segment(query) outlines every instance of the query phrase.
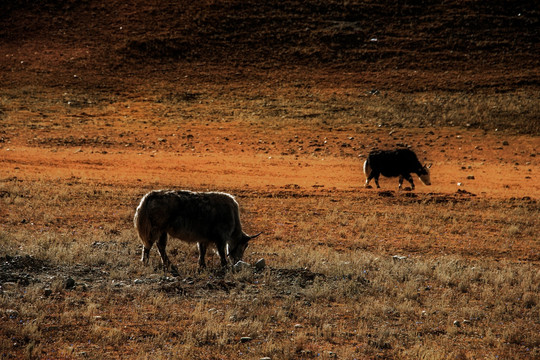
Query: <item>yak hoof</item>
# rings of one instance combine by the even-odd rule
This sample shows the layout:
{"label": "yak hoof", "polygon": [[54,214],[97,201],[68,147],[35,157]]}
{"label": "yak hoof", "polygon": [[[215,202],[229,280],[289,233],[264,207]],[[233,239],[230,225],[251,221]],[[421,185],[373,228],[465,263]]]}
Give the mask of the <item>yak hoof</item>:
{"label": "yak hoof", "polygon": [[180,275],[178,271],[177,267],[171,264],[170,269],[171,275],[175,276],[173,277],[178,277]]}

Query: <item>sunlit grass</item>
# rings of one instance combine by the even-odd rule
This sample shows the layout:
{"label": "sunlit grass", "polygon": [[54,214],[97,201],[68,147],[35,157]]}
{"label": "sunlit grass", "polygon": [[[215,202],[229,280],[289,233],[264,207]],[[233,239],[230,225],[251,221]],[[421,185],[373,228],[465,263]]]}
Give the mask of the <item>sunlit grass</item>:
{"label": "sunlit grass", "polygon": [[[239,189],[237,184],[219,190],[241,193],[242,223],[265,233],[250,245],[243,260],[252,263],[264,257],[268,268],[258,273],[249,268],[238,272],[219,272],[217,255],[208,254],[209,269],[198,272],[196,246],[171,239],[167,249],[181,276],[173,279],[162,272],[157,249],[152,249],[149,267],[140,264],[141,245],[133,228],[133,213],[141,195],[151,187],[180,187],[181,180],[104,184],[94,177],[42,175],[37,178],[16,177],[25,170],[17,165],[19,172],[0,179],[0,266],[0,354],[18,354],[27,357],[99,358],[104,354],[138,359],[263,358],[411,358],[440,359],[482,356],[487,358],[534,357],[540,356],[538,242],[538,200],[463,197],[455,194],[397,193],[382,198],[377,191],[319,191],[292,184],[282,194],[273,188]],[[354,147],[345,141],[358,135],[421,127],[494,130],[538,136],[539,94],[533,90],[497,93],[360,93],[354,89],[324,89],[311,86],[285,86],[278,90],[262,87],[256,95],[241,88],[226,92],[210,85],[200,91],[161,92],[157,84],[156,94],[126,99],[110,96],[34,87],[2,94],[0,102],[5,130],[0,150],[17,145],[69,149],[68,157],[84,145],[84,152],[123,151],[127,148],[206,153],[207,143],[215,144],[217,151],[242,151],[248,142],[254,154],[281,154],[294,164],[315,156],[354,157],[383,141],[372,137]],[[235,121],[238,128],[249,124],[250,135],[242,139],[231,133],[214,140],[188,131],[184,125],[195,121],[219,127],[224,122]],[[271,130],[291,131],[286,144],[276,144]],[[210,178],[199,187],[218,187]],[[325,129],[327,137],[312,133],[311,129]],[[77,128],[77,136],[65,134],[69,128]],[[322,148],[325,140],[334,150]],[[178,178],[190,176],[179,170]],[[117,124],[130,123],[129,130]],[[97,160],[86,165],[101,166]],[[69,277],[76,283],[67,287]]]}

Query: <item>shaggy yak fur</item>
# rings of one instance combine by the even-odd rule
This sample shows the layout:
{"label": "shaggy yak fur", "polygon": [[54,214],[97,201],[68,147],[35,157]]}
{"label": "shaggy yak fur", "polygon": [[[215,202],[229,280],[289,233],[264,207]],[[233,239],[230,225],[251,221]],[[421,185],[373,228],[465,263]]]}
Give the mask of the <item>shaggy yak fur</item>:
{"label": "shaggy yak fur", "polygon": [[409,149],[396,149],[394,150],[376,150],[370,152],[367,159],[364,163],[363,168],[366,178],[365,187],[369,187],[370,180],[374,178],[377,188],[380,188],[378,180],[381,174],[386,177],[399,177],[399,189],[401,189],[404,178],[411,184],[412,191],[415,188],[411,173],[415,173],[425,185],[431,185],[429,169],[431,165],[424,166],[419,162],[415,153]]}
{"label": "shaggy yak fur", "polygon": [[199,254],[199,267],[204,269],[206,251],[209,244],[214,244],[220,257],[222,267],[227,265],[227,255],[235,263],[241,260],[250,239],[257,237],[261,233],[251,236],[245,234],[242,230],[239,214],[239,207],[234,197],[226,193],[214,192],[202,192],[163,190],[149,192],[143,197],[136,211],[134,218],[135,227],[143,244],[143,249],[141,261],[147,265],[151,247],[157,240],[157,247],[160,254],[165,271],[170,269],[173,274],[178,274],[176,267],[171,264],[166,252],[166,247],[168,235],[189,242],[194,242],[198,244]]}

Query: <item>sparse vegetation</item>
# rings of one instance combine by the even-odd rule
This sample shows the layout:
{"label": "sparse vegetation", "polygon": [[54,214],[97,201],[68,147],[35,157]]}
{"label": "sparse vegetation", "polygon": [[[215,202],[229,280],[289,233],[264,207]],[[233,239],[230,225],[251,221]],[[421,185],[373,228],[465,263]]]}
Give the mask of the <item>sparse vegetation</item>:
{"label": "sparse vegetation", "polygon": [[[536,29],[539,14],[534,4],[448,1],[428,6],[415,2],[259,1],[164,2],[76,1],[7,1],[0,3],[0,303],[0,358],[5,359],[359,359],[540,358],[539,179],[540,97]],[[263,257],[267,266],[260,270],[248,266],[231,271],[220,270],[218,255],[207,254],[208,270],[198,271],[196,247],[171,239],[167,247],[180,275],[164,274],[155,248],[147,268],[140,263],[141,246],[132,225],[135,208],[143,193],[160,188],[227,191],[237,197],[246,233],[264,232],[247,249],[244,260],[253,265]],[[398,193],[396,180],[381,179],[382,190],[363,189],[362,162],[371,148],[412,147],[422,161],[432,162],[432,186]]]}
{"label": "sparse vegetation", "polygon": [[[218,256],[209,258],[215,266],[200,274],[196,269],[196,248],[173,240],[171,257],[177,262],[180,274],[177,278],[162,277],[158,253],[153,253],[150,268],[139,265],[140,247],[126,214],[133,210],[137,189],[123,186],[125,196],[110,196],[104,191],[97,198],[104,208],[115,208],[116,212],[105,217],[97,211],[92,222],[60,221],[52,226],[46,218],[38,217],[2,233],[3,249],[1,275],[15,278],[2,284],[3,333],[7,340],[2,343],[2,352],[23,351],[29,358],[44,354],[68,358],[96,353],[123,354],[133,358],[210,357],[333,358],[375,357],[455,356],[455,342],[463,343],[471,354],[479,347],[486,356],[509,356],[516,353],[532,358],[538,355],[540,340],[537,334],[539,275],[536,264],[502,259],[510,253],[510,259],[525,255],[497,244],[499,236],[476,224],[474,213],[496,223],[502,232],[518,223],[526,228],[537,227],[537,203],[522,203],[517,210],[496,199],[485,198],[480,201],[448,197],[452,202],[433,203],[428,193],[416,198],[400,197],[388,200],[365,193],[350,194],[335,192],[322,196],[317,191],[298,199],[293,193],[274,200],[251,193],[243,193],[241,201],[246,224],[252,222],[257,209],[266,209],[256,222],[266,228],[265,238],[248,249],[246,260],[252,263],[264,256],[269,266],[260,273],[245,269],[237,273],[217,271]],[[51,187],[42,182],[21,181],[2,188],[11,195],[2,198],[11,211],[4,223],[14,223],[32,203],[15,204],[13,193],[32,195],[36,203],[51,193]],[[95,190],[80,184],[78,196],[65,196],[63,209],[73,209]],[[535,233],[527,230],[520,233],[521,248],[537,251]],[[42,212],[55,212],[58,202],[41,203]],[[54,189],[61,194],[70,192],[73,186],[63,182]],[[66,290],[66,280],[69,276],[75,279],[75,287]],[[459,232],[452,231],[454,220],[462,226]],[[7,308],[16,310],[17,316],[6,314]],[[271,224],[286,224],[283,231]],[[463,246],[461,238],[474,239]],[[421,349],[416,347],[419,338],[424,345]],[[482,251],[480,258],[473,251]],[[440,252],[459,254],[447,256]]]}

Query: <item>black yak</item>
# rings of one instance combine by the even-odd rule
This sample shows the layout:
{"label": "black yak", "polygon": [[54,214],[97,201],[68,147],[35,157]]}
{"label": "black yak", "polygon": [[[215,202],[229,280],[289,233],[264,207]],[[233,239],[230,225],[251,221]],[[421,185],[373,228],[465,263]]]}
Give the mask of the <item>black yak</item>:
{"label": "black yak", "polygon": [[410,182],[412,190],[414,190],[414,183],[410,173],[415,173],[425,185],[431,185],[429,170],[430,166],[424,166],[419,162],[415,153],[409,149],[398,149],[394,150],[375,150],[370,152],[367,159],[364,163],[363,168],[366,178],[365,187],[368,187],[371,179],[375,179],[376,188],[380,188],[378,180],[381,174],[386,177],[399,177],[399,189],[401,189],[404,179]]}

